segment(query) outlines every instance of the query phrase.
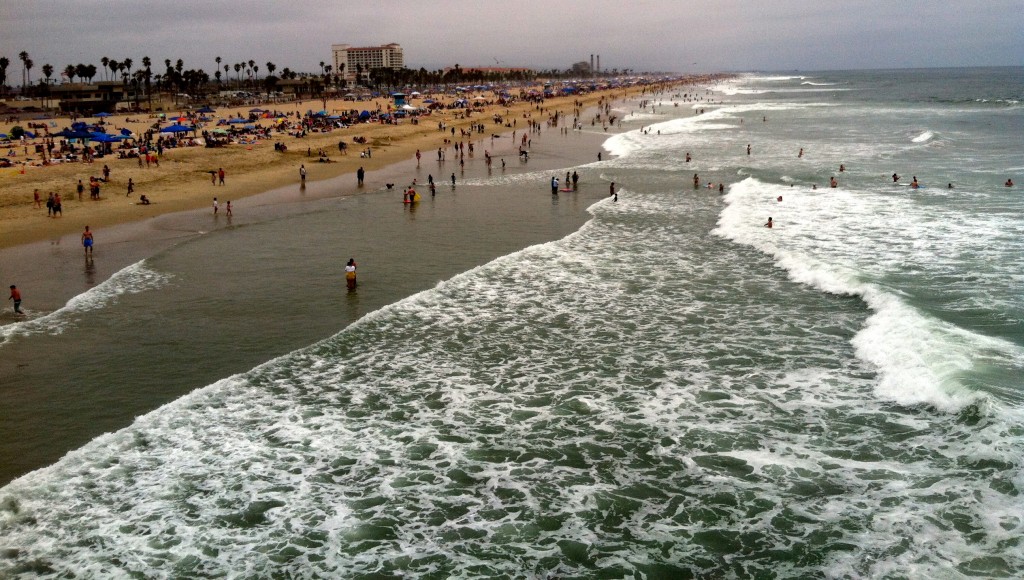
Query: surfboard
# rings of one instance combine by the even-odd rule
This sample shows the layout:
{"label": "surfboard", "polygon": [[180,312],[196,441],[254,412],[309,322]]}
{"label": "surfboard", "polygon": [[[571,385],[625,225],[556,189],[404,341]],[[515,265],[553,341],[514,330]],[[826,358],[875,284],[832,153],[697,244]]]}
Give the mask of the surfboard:
{"label": "surfboard", "polygon": [[564,192],[571,192],[574,190],[570,188],[561,188],[563,189],[559,189],[559,191]]}

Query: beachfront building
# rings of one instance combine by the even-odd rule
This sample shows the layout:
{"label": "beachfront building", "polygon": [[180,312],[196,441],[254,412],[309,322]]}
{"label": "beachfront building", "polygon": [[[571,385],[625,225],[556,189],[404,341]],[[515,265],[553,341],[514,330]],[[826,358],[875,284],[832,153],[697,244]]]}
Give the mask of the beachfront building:
{"label": "beachfront building", "polygon": [[332,44],[332,64],[334,73],[339,74],[345,79],[346,83],[356,80],[357,73],[361,72],[365,77],[371,70],[385,68],[397,70],[404,68],[404,57],[402,48],[397,42],[381,46],[369,47],[353,47],[347,44]]}
{"label": "beachfront building", "polygon": [[136,98],[135,90],[131,86],[120,81],[100,81],[93,83],[67,83],[50,87],[51,96],[59,100],[61,111],[68,113],[73,112],[89,115],[101,112],[114,113],[120,103],[126,108],[130,107],[132,100]]}

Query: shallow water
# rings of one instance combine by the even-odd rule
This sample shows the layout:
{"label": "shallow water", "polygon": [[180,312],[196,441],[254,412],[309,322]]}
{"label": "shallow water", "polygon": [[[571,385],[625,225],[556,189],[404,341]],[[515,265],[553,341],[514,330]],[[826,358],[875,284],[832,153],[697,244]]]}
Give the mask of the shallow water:
{"label": "shallow water", "polygon": [[[620,157],[586,167],[591,220],[568,236],[492,260],[386,306],[349,311],[358,321],[329,338],[193,392],[5,487],[1,493],[6,570],[176,575],[515,576],[1017,577],[1023,570],[1020,460],[1024,439],[1020,392],[1024,343],[1020,323],[1020,198],[1000,185],[1014,164],[1012,129],[1021,123],[1019,75],[996,71],[916,71],[910,87],[891,84],[891,73],[823,73],[801,77],[744,76],[716,89],[722,105],[666,95],[624,132],[605,145]],[[233,267],[228,249],[203,241],[145,262],[152,272],[182,272],[167,282],[179,295],[219,285],[193,302],[201,311],[273,311],[275,298],[231,299],[261,285],[254,267]],[[330,231],[350,200],[331,200],[312,212],[237,232],[260,261],[276,259],[264,241],[307,229],[326,247],[343,247],[345,227]],[[472,180],[484,220],[505,191],[545,182],[547,171],[525,176],[478,176]],[[519,222],[541,224],[536,208],[528,220],[508,220],[513,203],[461,239],[424,238],[457,249],[492,235],[518,238]],[[384,248],[385,242],[332,258],[296,238],[280,245],[290,267],[322,268]],[[424,204],[393,232],[383,220],[358,222],[396,245],[424,243],[414,234],[432,215]],[[985,75],[1006,90],[977,97],[969,80]],[[925,189],[892,186],[892,171],[920,176]],[[434,270],[411,255],[406,266],[422,278]],[[273,335],[277,321],[249,331],[257,341]],[[694,172],[728,191],[692,187]],[[609,180],[621,186],[618,203],[603,196]],[[547,207],[555,214],[575,202],[561,197]],[[153,296],[143,291],[123,298],[124,305]],[[931,184],[955,181],[955,195]],[[839,174],[838,189],[823,185]]]}

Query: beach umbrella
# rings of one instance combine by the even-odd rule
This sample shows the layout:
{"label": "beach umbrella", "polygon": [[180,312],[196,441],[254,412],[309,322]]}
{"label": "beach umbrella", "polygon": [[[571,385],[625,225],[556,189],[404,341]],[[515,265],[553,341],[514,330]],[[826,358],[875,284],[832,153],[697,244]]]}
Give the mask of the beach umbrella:
{"label": "beach umbrella", "polygon": [[205,106],[197,110],[198,113],[206,114],[211,113],[215,113],[216,111],[208,106]]}
{"label": "beach umbrella", "polygon": [[95,117],[106,117],[113,116],[109,113],[105,112],[101,112],[97,114],[96,113]]}
{"label": "beach umbrella", "polygon": [[228,131],[224,129],[216,129],[212,131],[212,133],[217,134],[228,134]]}
{"label": "beach umbrella", "polygon": [[194,128],[178,124],[173,124],[160,130],[161,133],[178,133],[185,132],[194,131]]}
{"label": "beach umbrella", "polygon": [[92,133],[89,138],[90,140],[105,143],[119,142],[123,139],[121,136],[111,135],[104,133]]}
{"label": "beach umbrella", "polygon": [[0,133],[0,139],[8,139],[8,134],[4,133]]}

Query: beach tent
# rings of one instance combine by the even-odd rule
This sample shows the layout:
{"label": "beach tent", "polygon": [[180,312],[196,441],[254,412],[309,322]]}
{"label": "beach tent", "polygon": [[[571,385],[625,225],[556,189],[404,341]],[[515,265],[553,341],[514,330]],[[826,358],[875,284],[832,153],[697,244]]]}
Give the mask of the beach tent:
{"label": "beach tent", "polygon": [[214,113],[217,111],[207,106],[205,106],[197,110],[198,113],[206,114],[209,113]]}
{"label": "beach tent", "polygon": [[359,115],[360,120],[366,120],[370,119],[371,115],[369,111],[363,110]]}
{"label": "beach tent", "polygon": [[237,118],[232,118],[228,120],[228,123],[231,124],[247,123],[248,121],[249,120],[235,117]]}
{"label": "beach tent", "polygon": [[194,131],[194,128],[178,124],[173,124],[163,128],[159,131],[162,133],[178,133],[185,132]]}
{"label": "beach tent", "polygon": [[62,137],[72,139],[87,139],[91,137],[91,135],[89,132],[82,130],[70,130],[66,129],[59,132],[53,134],[53,136]]}
{"label": "beach tent", "polygon": [[95,141],[102,143],[110,143],[122,141],[123,137],[104,133],[93,132],[89,138],[90,140]]}

